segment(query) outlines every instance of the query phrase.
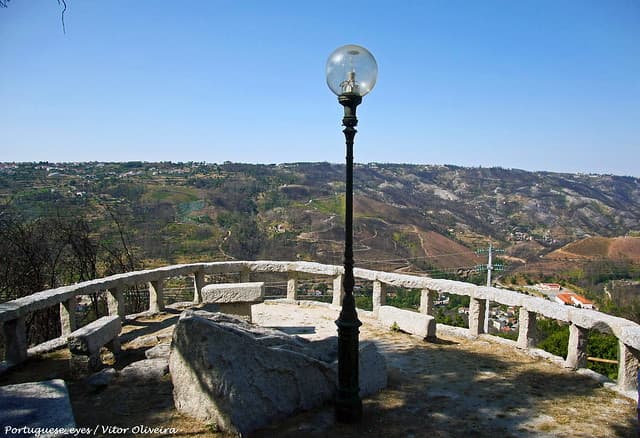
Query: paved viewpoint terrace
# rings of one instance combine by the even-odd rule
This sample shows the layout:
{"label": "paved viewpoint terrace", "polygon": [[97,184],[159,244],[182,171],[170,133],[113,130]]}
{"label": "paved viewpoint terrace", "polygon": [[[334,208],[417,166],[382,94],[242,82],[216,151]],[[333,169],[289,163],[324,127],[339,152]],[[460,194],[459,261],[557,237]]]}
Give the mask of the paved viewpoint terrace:
{"label": "paved viewpoint terrace", "polygon": [[[364,420],[358,425],[343,425],[334,423],[332,407],[328,405],[297,415],[251,434],[259,437],[336,436],[354,437],[369,436],[400,437],[490,435],[511,436],[636,436],[636,402],[627,395],[603,386],[592,377],[559,365],[557,358],[539,358],[527,342],[515,343],[479,333],[482,324],[477,321],[467,330],[438,325],[435,342],[427,342],[420,336],[391,331],[375,311],[384,301],[384,284],[405,283],[406,287],[438,289],[449,287],[451,292],[486,297],[490,290],[455,282],[443,283],[433,280],[360,270],[357,275],[374,281],[374,312],[360,311],[361,339],[375,341],[387,359],[389,384],[385,390],[364,400]],[[68,353],[65,349],[42,355],[31,350],[31,357],[0,377],[0,385],[56,378],[66,379],[77,426],[106,425],[129,427],[140,425],[177,428],[179,436],[226,436],[212,427],[182,416],[173,407],[171,378],[164,373],[143,377],[125,370],[145,357],[145,352],[159,344],[168,345],[180,310],[162,304],[162,278],[194,273],[194,296],[204,285],[204,275],[213,271],[238,272],[242,282],[260,272],[278,270],[289,277],[289,300],[266,301],[251,308],[254,323],[279,328],[289,333],[316,339],[336,335],[337,306],[295,300],[295,281],[302,272],[324,273],[338,281],[341,268],[312,264],[281,262],[241,262],[170,267],[93,282],[90,286],[77,285],[75,289],[63,288],[59,301],[45,294],[49,306],[69,300],[74,294],[102,289],[112,291],[116,302],[119,295],[116,289],[130,281],[150,281],[152,312],[135,317],[122,315],[126,322],[121,337],[123,352],[112,366],[119,372],[105,389],[94,390],[82,379],[75,379],[69,374]],[[563,314],[561,308],[547,308],[523,301],[522,308],[567,318],[580,328],[591,324],[592,313]],[[625,345],[635,342],[628,334],[633,328],[630,322],[619,328],[604,314],[602,319],[611,326]],[[5,307],[5,321],[22,317],[25,309],[15,302]],[[496,291],[495,301],[507,300],[506,291]],[[111,309],[116,314],[124,310],[114,302]],[[21,324],[8,324],[11,331]],[[421,310],[429,312],[427,301]],[[628,349],[635,352],[635,344]]]}

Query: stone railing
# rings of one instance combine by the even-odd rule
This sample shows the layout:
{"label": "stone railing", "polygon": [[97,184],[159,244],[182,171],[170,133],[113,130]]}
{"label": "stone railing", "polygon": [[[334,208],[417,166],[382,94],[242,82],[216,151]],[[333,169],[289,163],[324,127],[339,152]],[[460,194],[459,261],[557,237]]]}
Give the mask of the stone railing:
{"label": "stone railing", "polygon": [[[354,274],[357,279],[373,282],[373,315],[377,316],[386,299],[385,286],[421,290],[420,313],[433,316],[435,298],[440,293],[470,296],[469,324],[468,335],[480,337],[484,332],[487,305],[492,301],[500,304],[519,308],[519,334],[516,347],[526,350],[534,349],[536,342],[535,328],[537,315],[569,323],[570,331],[567,356],[563,363],[566,367],[577,369],[586,367],[588,331],[592,329],[616,336],[619,346],[617,389],[628,395],[637,392],[637,380],[640,355],[640,326],[630,321],[591,310],[570,307],[505,289],[478,286],[462,282],[355,268]],[[334,283],[332,305],[339,306],[342,298],[342,267],[308,262],[254,261],[234,261],[175,265],[154,269],[121,274],[35,293],[29,296],[0,304],[0,322],[3,326],[5,345],[5,363],[16,364],[26,360],[28,351],[26,338],[25,317],[31,312],[59,305],[63,340],[76,329],[75,310],[78,296],[107,291],[109,315],[117,315],[125,319],[124,297],[122,291],[126,287],[147,283],[149,291],[149,312],[158,312],[164,309],[163,283],[171,277],[192,276],[194,285],[194,303],[201,303],[201,290],[205,284],[205,275],[232,273],[240,273],[240,282],[249,282],[252,273],[279,273],[287,275],[287,300],[297,300],[297,283],[301,274],[330,277]]]}

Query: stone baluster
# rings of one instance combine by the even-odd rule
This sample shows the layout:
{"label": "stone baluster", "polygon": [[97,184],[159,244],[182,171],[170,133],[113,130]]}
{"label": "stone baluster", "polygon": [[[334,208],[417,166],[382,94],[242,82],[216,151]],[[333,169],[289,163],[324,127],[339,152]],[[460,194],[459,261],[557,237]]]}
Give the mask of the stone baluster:
{"label": "stone baluster", "polygon": [[202,289],[204,286],[205,281],[204,272],[200,271],[196,271],[194,274],[194,295],[193,304],[200,304],[202,301]]}
{"label": "stone baluster", "polygon": [[149,312],[156,313],[164,311],[164,297],[163,288],[164,280],[157,280],[148,282],[149,298]]}
{"label": "stone baluster", "polygon": [[638,368],[640,365],[640,352],[626,345],[621,341],[619,341],[618,373],[617,385],[621,389],[625,391],[637,391]]}
{"label": "stone baluster", "polygon": [[243,268],[240,273],[240,281],[241,283],[245,283],[250,282],[250,270],[247,268]]}
{"label": "stone baluster", "polygon": [[4,359],[11,364],[17,364],[27,360],[27,338],[26,333],[25,316],[14,319],[16,320],[5,321],[2,326],[5,345]]}
{"label": "stone baluster", "polygon": [[108,290],[107,299],[108,311],[109,315],[118,315],[124,324],[126,314],[125,309],[125,304],[124,295],[122,291],[122,287],[118,286]]}
{"label": "stone baluster", "polygon": [[342,275],[337,275],[333,280],[333,290],[332,305],[337,307],[341,307],[343,298],[344,298],[343,277]]}
{"label": "stone baluster", "polygon": [[472,297],[470,298],[469,317],[469,331],[472,336],[477,336],[484,333],[484,324],[486,300],[484,299],[479,299]]}
{"label": "stone baluster", "polygon": [[492,300],[489,299],[485,300],[485,309],[484,322],[483,329],[484,333],[489,333],[490,312],[491,301]]}
{"label": "stone baluster", "polygon": [[77,326],[76,317],[75,311],[77,306],[77,300],[75,295],[67,300],[60,303],[59,306],[59,314],[61,326],[61,336],[63,337],[67,336],[76,330]]}
{"label": "stone baluster", "polygon": [[287,299],[290,300],[297,300],[297,285],[298,273],[296,272],[289,272],[288,274],[287,289]]}
{"label": "stone baluster", "polygon": [[528,311],[526,308],[522,307],[519,310],[519,321],[518,319],[519,332],[517,342],[517,347],[523,349],[527,349],[535,347],[537,339],[537,331],[536,329],[537,313]]}
{"label": "stone baluster", "polygon": [[373,282],[373,294],[372,298],[373,312],[377,317],[380,307],[386,305],[386,289],[385,284],[377,280]]}
{"label": "stone baluster", "polygon": [[576,369],[581,368],[585,368],[587,364],[587,354],[588,334],[588,330],[571,323],[569,329],[569,337],[567,355],[564,365],[567,368]]}
{"label": "stone baluster", "polygon": [[439,294],[435,291],[432,291],[428,289],[423,289],[421,292],[420,302],[420,306],[419,311],[424,314],[434,316],[434,302]]}

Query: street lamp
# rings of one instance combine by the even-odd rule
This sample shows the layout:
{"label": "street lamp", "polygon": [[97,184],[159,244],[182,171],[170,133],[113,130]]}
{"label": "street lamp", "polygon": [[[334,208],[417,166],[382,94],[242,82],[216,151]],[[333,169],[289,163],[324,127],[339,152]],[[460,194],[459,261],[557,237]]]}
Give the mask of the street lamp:
{"label": "street lamp", "polygon": [[356,422],[362,418],[362,402],[359,395],[359,327],[363,324],[358,320],[353,293],[354,281],[353,264],[353,147],[357,123],[356,108],[362,101],[362,97],[371,91],[375,85],[377,76],[377,64],[372,54],[365,48],[355,45],[345,45],[337,49],[329,56],[326,66],[326,78],[328,86],[338,97],[339,103],[344,107],[343,130],[346,142],[346,200],[345,223],[344,272],[343,283],[344,295],[341,312],[336,324],[338,328],[338,390],[335,409],[336,419],[341,422]]}

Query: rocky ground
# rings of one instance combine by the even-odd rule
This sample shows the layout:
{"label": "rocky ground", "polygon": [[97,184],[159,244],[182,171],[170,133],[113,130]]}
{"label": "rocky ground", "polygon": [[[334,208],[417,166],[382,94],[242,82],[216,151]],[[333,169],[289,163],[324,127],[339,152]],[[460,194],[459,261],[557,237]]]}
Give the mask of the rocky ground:
{"label": "rocky ground", "polygon": [[[300,414],[256,432],[255,437],[336,437],[513,436],[636,436],[636,403],[602,387],[591,379],[560,368],[546,361],[533,358],[508,346],[486,340],[472,340],[440,333],[438,343],[428,343],[414,337],[379,326],[367,312],[361,312],[361,339],[374,340],[386,356],[389,374],[389,385],[386,390],[364,400],[364,419],[357,425],[336,424],[331,405]],[[124,350],[114,367],[117,372],[101,376],[106,382],[90,384],[84,379],[75,379],[68,372],[68,355],[62,350],[28,362],[23,366],[0,377],[0,385],[60,377],[67,381],[78,426],[106,425],[131,428],[137,425],[175,429],[176,433],[156,434],[152,436],[203,436],[226,437],[212,426],[181,416],[173,407],[171,378],[166,372],[163,347],[147,352],[154,346],[168,344],[179,311],[170,309],[164,315],[138,318],[125,326]],[[265,303],[253,307],[254,322],[305,337],[317,339],[336,335],[335,320],[338,316],[336,310],[322,306]],[[99,432],[96,436],[115,436]]]}

